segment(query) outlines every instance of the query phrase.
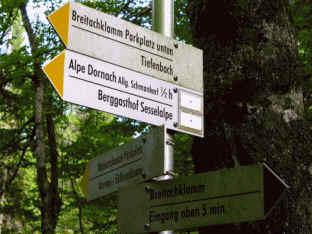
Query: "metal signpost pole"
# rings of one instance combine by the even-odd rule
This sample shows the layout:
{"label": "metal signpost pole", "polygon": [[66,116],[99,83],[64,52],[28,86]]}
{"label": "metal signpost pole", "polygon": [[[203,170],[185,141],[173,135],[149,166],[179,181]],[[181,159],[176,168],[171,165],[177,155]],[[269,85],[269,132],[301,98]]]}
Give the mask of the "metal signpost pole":
{"label": "metal signpost pole", "polygon": [[[153,21],[153,30],[162,34],[168,37],[174,38],[174,0],[153,0],[153,7],[152,5],[153,13],[152,17]],[[173,147],[172,140],[173,134],[167,130],[165,134],[166,143],[165,146],[164,169],[165,172],[172,172],[174,167],[173,152]],[[172,179],[172,175],[168,174],[161,179],[166,180]],[[164,231],[158,233],[162,234],[173,234],[172,230]]]}

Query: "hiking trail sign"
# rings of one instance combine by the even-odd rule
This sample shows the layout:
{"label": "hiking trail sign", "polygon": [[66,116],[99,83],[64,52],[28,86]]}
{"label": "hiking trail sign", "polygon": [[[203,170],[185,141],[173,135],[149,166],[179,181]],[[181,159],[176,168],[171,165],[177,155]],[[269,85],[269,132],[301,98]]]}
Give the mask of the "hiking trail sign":
{"label": "hiking trail sign", "polygon": [[203,71],[202,50],[162,35],[158,33],[133,24],[129,22],[75,2],[70,1],[66,4],[49,15],[48,19],[60,37],[67,49],[75,51],[120,66],[158,78],[201,93],[203,92]]}
{"label": "hiking trail sign", "polygon": [[196,48],[131,23],[96,10],[75,2],[69,2],[49,15],[48,18],[65,45],[66,49],[51,61],[45,64],[43,69],[60,96],[63,100],[99,110],[160,126],[165,125],[170,129],[198,136],[203,136],[203,70],[202,51]]}
{"label": "hiking trail sign", "polygon": [[194,229],[201,226],[236,223],[263,219],[270,214],[275,205],[281,198],[288,187],[267,165],[263,164],[248,166],[242,166],[238,168],[226,169],[178,178],[166,181],[145,183],[123,189],[119,191],[119,233],[141,233],[158,232],[166,230],[175,230]]}
{"label": "hiking trail sign", "polygon": [[89,161],[89,162],[82,179],[81,186],[83,192],[87,198],[88,201],[93,200],[116,191],[121,188],[131,184],[139,183],[157,176],[164,174],[164,167],[163,163],[164,157],[165,131],[165,127],[158,127],[152,129],[148,134],[139,137],[131,141],[101,155]]}

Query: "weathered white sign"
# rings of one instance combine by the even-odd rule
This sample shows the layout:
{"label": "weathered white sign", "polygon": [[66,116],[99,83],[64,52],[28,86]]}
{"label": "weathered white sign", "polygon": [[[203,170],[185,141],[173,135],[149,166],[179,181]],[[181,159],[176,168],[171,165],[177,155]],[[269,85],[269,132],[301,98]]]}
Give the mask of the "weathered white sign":
{"label": "weathered white sign", "polygon": [[157,128],[153,128],[149,134],[141,136],[133,140],[132,141],[90,160],[84,175],[81,185],[83,191],[86,196],[88,201],[98,198],[115,191],[130,184],[138,183],[164,174],[163,159],[164,161],[165,127],[158,127]]}
{"label": "weathered white sign", "polygon": [[51,61],[45,65],[43,69],[62,99],[66,101],[95,109],[134,119],[159,126],[164,124],[168,128],[195,135],[202,136],[203,132],[203,119],[199,112],[184,114],[184,108],[180,108],[184,101],[178,97],[184,93],[192,94],[189,99],[198,102],[195,106],[202,110],[203,103],[200,95],[195,92],[164,81],[141,74],[91,57],[67,50],[65,50]]}
{"label": "weathered white sign", "polygon": [[59,35],[68,50],[59,55],[43,68],[49,78],[63,100],[88,107],[156,125],[166,125],[167,128],[203,137],[204,132],[203,115],[203,70],[202,51],[193,47],[167,37],[155,32],[133,24],[121,19],[104,13],[75,2],[69,2],[48,16],[49,20]]}
{"label": "weathered white sign", "polygon": [[121,19],[104,13],[75,2],[68,2],[67,4],[50,14],[48,18],[67,48],[102,60],[149,76],[155,77],[198,92],[202,95],[203,91],[203,61],[202,50],[164,36],[158,33],[133,24]]}

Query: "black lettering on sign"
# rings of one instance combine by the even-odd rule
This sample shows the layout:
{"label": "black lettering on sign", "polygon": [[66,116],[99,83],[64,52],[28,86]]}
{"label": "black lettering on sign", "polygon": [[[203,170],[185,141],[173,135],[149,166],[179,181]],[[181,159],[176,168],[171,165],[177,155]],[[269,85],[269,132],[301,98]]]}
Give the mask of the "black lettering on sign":
{"label": "black lettering on sign", "polygon": [[185,219],[186,218],[191,218],[200,216],[200,209],[198,208],[191,208],[185,207],[181,212],[181,217]]}
{"label": "black lettering on sign", "polygon": [[143,103],[145,102],[141,102],[141,112],[143,112],[147,114],[156,116],[162,118],[163,118],[167,121],[168,120],[172,120],[173,116],[173,114],[172,112],[168,112],[165,107],[162,108],[158,106],[156,107],[152,106],[148,106]]}
{"label": "black lettering on sign", "polygon": [[206,204],[202,204],[202,209],[200,210],[202,210],[201,214],[202,216],[211,215],[211,216],[224,215],[225,213],[225,209],[224,205],[221,205],[211,206],[207,208],[207,205]]}
{"label": "black lettering on sign", "polygon": [[149,220],[150,224],[159,222],[163,224],[167,222],[173,223],[177,223],[179,219],[179,212],[177,211],[159,212],[159,213],[155,211],[151,210],[149,212]]}
{"label": "black lettering on sign", "polygon": [[224,205],[216,205],[218,206],[213,206],[209,207],[209,209],[210,215],[214,215],[214,216],[218,215],[222,215],[226,212],[225,211]]}
{"label": "black lettering on sign", "polygon": [[150,69],[163,73],[167,74],[172,76],[174,71],[172,65],[170,64],[166,64],[161,61],[156,61],[152,58],[148,58],[142,55],[141,56],[141,66],[143,66],[149,69]]}
{"label": "black lettering on sign", "polygon": [[130,30],[126,29],[125,34],[125,39],[129,40],[131,42],[136,44],[141,47],[144,46],[148,48],[154,49],[155,47],[155,43],[154,41],[149,39],[144,35],[143,36],[138,34],[138,32],[134,33],[131,33]]}
{"label": "black lettering on sign", "polygon": [[70,60],[69,69],[74,70],[77,75],[80,73],[85,73],[86,69],[84,65],[79,64],[76,59],[74,60],[72,59]]}
{"label": "black lettering on sign", "polygon": [[93,68],[95,67],[90,64],[88,66],[88,75],[93,76],[97,78],[100,78],[107,81],[114,82],[116,83],[117,81],[117,77],[114,71],[113,71],[110,73],[103,71],[99,69]]}
{"label": "black lettering on sign", "polygon": [[113,185],[113,181],[111,180],[106,180],[108,181],[100,182],[99,181],[98,188],[100,190],[105,190],[103,189],[108,188],[112,186]]}
{"label": "black lettering on sign", "polygon": [[206,216],[208,212],[207,211],[206,204],[202,204],[202,216]]}
{"label": "black lettering on sign", "polygon": [[98,99],[99,101],[103,101],[104,103],[108,103],[110,106],[118,108],[119,107],[130,109],[137,111],[138,111],[139,104],[139,100],[138,99],[133,101],[129,97],[125,99],[112,96],[105,94],[102,90],[98,89]]}
{"label": "black lettering on sign", "polygon": [[128,172],[124,172],[122,171],[116,174],[115,173],[114,179],[114,183],[117,184],[121,183],[128,180],[140,175],[141,176],[143,172],[143,169],[141,168],[137,168],[135,169],[129,169]]}
{"label": "black lettering on sign", "polygon": [[168,47],[165,45],[163,45],[157,44],[157,51],[159,51],[168,55],[173,55],[173,49]]}
{"label": "black lettering on sign", "polygon": [[169,199],[174,197],[181,196],[189,195],[197,193],[204,193],[206,189],[204,184],[194,185],[182,184],[178,184],[173,187],[161,190],[157,190],[151,189],[150,192],[150,200],[162,200]]}
{"label": "black lettering on sign", "polygon": [[104,20],[100,18],[93,18],[87,15],[79,15],[74,9],[72,12],[72,20],[75,22],[86,25],[91,28],[95,29],[100,30],[105,33],[113,36],[123,38],[123,32],[121,29],[114,27],[110,25]]}

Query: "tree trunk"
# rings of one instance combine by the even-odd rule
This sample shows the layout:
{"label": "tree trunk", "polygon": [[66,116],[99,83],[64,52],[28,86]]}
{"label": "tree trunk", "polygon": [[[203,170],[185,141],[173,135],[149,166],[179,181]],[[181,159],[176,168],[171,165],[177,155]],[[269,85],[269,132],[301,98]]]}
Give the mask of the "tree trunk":
{"label": "tree trunk", "polygon": [[[34,73],[33,80],[33,85],[36,91],[35,94],[35,128],[36,126],[35,137],[36,143],[34,153],[36,157],[37,161],[36,165],[37,169],[37,182],[41,201],[40,205],[41,215],[41,233],[46,234],[51,234],[55,233],[55,230],[61,205],[61,200],[58,193],[58,175],[57,162],[58,158],[53,119],[50,114],[44,114],[44,80],[39,57],[38,40],[32,27],[26,11],[26,4],[22,3],[19,8],[22,14],[23,23],[28,36],[32,55],[34,59],[33,69]],[[44,123],[45,123],[44,119],[45,115],[47,118],[47,128],[50,157],[49,161],[46,153],[46,149]],[[47,163],[50,162],[51,168],[50,173],[51,177],[49,182],[47,170]]]}
{"label": "tree trunk", "polygon": [[[1,168],[0,176],[1,174],[0,181],[0,208],[2,208],[2,205],[5,200],[5,195],[4,195],[6,180],[7,182],[7,173],[8,173],[6,168]],[[2,233],[4,222],[4,218],[5,218],[3,213],[0,213],[0,234]]]}
{"label": "tree trunk", "polygon": [[285,0],[256,0],[252,1],[244,0],[218,0],[214,1],[200,0],[188,0],[188,12],[190,16],[194,41],[194,46],[204,49],[205,135],[203,139],[195,138],[192,148],[192,152],[196,173],[265,161],[276,170],[279,174],[291,187],[286,198],[265,221],[237,225],[232,224],[201,228],[200,233],[262,233],[312,233],[311,218],[311,200],[308,198],[312,188],[309,168],[312,162],[311,157],[311,135],[308,126],[302,118],[303,103],[301,90],[302,78],[302,67],[299,62],[297,46],[289,15],[289,2]]}

